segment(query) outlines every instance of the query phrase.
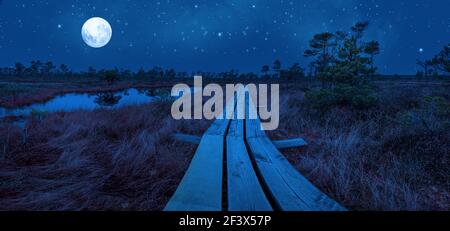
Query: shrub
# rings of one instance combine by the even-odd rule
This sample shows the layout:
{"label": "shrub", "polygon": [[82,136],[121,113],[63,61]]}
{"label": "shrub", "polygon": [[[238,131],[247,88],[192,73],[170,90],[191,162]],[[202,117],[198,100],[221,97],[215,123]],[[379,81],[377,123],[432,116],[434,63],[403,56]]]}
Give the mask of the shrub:
{"label": "shrub", "polygon": [[424,102],[426,109],[432,112],[438,116],[443,117],[447,117],[447,119],[450,115],[450,103],[447,102],[444,97],[434,96],[436,97],[427,96],[426,98],[425,96]]}
{"label": "shrub", "polygon": [[119,72],[116,70],[106,70],[108,71],[104,71],[101,75],[101,78],[109,84],[111,85],[120,79]]}
{"label": "shrub", "polygon": [[366,85],[359,88],[355,87],[346,84],[342,84],[330,89],[323,89],[316,91],[308,91],[306,94],[306,98],[310,100],[310,104],[317,109],[324,111],[326,111],[336,106],[351,106],[356,109],[365,109],[369,108],[373,106],[378,102],[378,98],[373,92],[371,87]]}

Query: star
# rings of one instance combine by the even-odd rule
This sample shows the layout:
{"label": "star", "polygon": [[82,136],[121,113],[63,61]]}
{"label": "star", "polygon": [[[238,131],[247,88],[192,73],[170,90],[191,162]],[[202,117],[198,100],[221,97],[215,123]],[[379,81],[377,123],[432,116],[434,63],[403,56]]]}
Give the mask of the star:
{"label": "star", "polygon": [[[0,0],[0,9],[9,9],[0,15],[0,67],[11,60],[22,61],[22,57],[37,59],[51,53],[59,59],[51,60],[57,63],[64,61],[71,66],[82,68],[91,62],[96,66],[122,64],[131,68],[150,65],[145,61],[146,54],[164,58],[152,60],[158,65],[165,66],[173,65],[182,72],[201,66],[197,60],[181,59],[193,52],[199,54],[203,52],[214,57],[207,61],[215,71],[220,71],[231,66],[244,70],[259,69],[259,65],[267,61],[276,54],[284,64],[299,62],[306,67],[313,59],[303,59],[303,52],[309,45],[309,40],[317,33],[341,31],[351,32],[350,27],[359,20],[371,22],[361,42],[378,41],[381,47],[390,47],[385,52],[381,51],[378,61],[382,73],[385,60],[395,59],[397,64],[389,67],[385,72],[409,72],[415,64],[411,59],[397,59],[398,52],[403,57],[412,52],[423,59],[428,58],[447,42],[445,35],[450,31],[450,25],[444,13],[445,3],[424,3],[420,0],[403,1],[390,5],[388,0],[363,0],[341,1],[337,4],[323,4],[319,1],[299,0],[263,1],[202,1],[164,0],[149,1],[127,0],[107,7],[96,1],[59,1],[53,4],[43,0],[41,4],[18,0],[8,6],[5,0]],[[98,60],[91,56],[86,60],[73,58],[83,55],[83,50],[72,48],[71,55],[65,55],[66,48],[60,46],[67,44],[75,46],[82,45],[79,41],[78,21],[84,20],[94,14],[108,18],[115,32],[114,43],[102,50],[103,59]],[[40,43],[32,43],[30,49],[21,48],[19,41],[30,33],[38,38]],[[131,48],[136,49],[132,59],[122,60],[119,55],[113,55],[120,49],[126,56]],[[239,54],[246,54],[250,59],[242,59],[243,62],[214,62],[213,59],[234,60],[241,61]],[[411,45],[397,46],[398,41],[407,37]],[[39,44],[53,44],[48,52],[41,49]],[[67,35],[75,35],[76,39],[67,40]],[[427,20],[417,16],[422,12]],[[14,57],[4,57],[6,53]],[[52,29],[55,33],[48,36]],[[175,60],[169,57],[175,54]],[[135,39],[130,44],[130,38]],[[178,42],[183,46],[177,47]]]}

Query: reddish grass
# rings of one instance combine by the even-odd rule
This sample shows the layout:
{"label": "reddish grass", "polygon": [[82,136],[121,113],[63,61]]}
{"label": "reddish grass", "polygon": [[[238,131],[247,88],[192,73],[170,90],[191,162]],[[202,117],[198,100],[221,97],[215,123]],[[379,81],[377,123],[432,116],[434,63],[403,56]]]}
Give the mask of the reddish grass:
{"label": "reddish grass", "polygon": [[425,106],[425,96],[441,96],[449,103],[449,86],[443,86],[399,88],[394,86],[382,86],[379,93],[382,104],[371,110],[360,112],[347,108],[337,108],[323,114],[309,107],[301,91],[294,89],[282,91],[281,104],[281,125],[279,130],[269,133],[275,139],[300,136],[305,138],[309,144],[306,148],[283,151],[293,165],[323,191],[349,209],[362,210],[450,210],[450,134],[450,115],[439,115],[435,107]]}
{"label": "reddish grass", "polygon": [[[128,107],[115,110],[80,111],[52,114],[42,120],[33,119],[27,126],[27,133],[9,124],[0,127],[0,210],[161,210],[176,188],[190,161],[197,146],[174,141],[170,137],[175,131],[200,135],[210,124],[204,121],[174,121],[169,117],[170,105],[158,102],[148,105]],[[450,102],[449,86],[398,86],[394,84],[380,87],[379,94],[382,104],[375,108],[365,111],[355,111],[349,108],[337,108],[322,114],[309,106],[298,86],[282,89],[280,129],[269,134],[274,139],[300,136],[305,138],[309,144],[306,148],[283,151],[294,166],[323,191],[349,209],[360,210],[450,210],[450,116],[442,113],[437,105],[426,105],[425,96],[439,96]]]}
{"label": "reddish grass", "polygon": [[187,167],[197,146],[175,141],[169,137],[175,132],[182,132],[200,135],[210,124],[204,121],[174,121],[169,117],[170,106],[165,103],[157,102],[148,105],[128,107],[115,110],[79,111],[68,113],[59,113],[51,115],[41,121],[34,120],[27,125],[27,135],[16,127],[8,125],[0,128],[0,154],[0,210],[161,210],[175,190]]}

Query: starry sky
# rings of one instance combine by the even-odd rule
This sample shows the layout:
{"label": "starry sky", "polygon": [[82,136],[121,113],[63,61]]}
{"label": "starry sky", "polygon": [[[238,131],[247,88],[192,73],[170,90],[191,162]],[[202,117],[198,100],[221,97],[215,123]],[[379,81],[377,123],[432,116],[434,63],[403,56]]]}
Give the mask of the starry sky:
{"label": "starry sky", "polygon": [[[13,66],[15,62],[28,63],[32,60],[52,61],[56,64],[66,63],[72,70],[86,70],[90,65],[98,69],[115,67],[136,70],[142,67],[146,69],[156,66],[184,71],[224,71],[234,68],[243,72],[250,71],[259,72],[263,64],[271,64],[276,59],[280,59],[285,67],[297,62],[305,67],[310,61],[302,56],[309,39],[316,33],[328,31],[346,30],[357,21],[368,20],[372,24],[366,34],[366,40],[378,40],[381,45],[381,53],[375,60],[381,74],[413,74],[417,71],[416,59],[429,59],[450,41],[450,0],[221,0],[47,0],[0,0],[0,66]],[[91,48],[84,43],[81,34],[81,27],[90,17],[101,17],[109,21],[113,30],[112,39],[108,45],[99,49]]]}

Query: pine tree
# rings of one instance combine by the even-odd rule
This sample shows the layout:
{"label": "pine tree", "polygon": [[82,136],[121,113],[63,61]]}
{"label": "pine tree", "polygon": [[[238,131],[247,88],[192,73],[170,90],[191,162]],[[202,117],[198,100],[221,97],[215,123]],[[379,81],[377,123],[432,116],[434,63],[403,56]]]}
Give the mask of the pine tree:
{"label": "pine tree", "polygon": [[379,54],[380,50],[379,42],[375,41],[372,41],[368,43],[364,46],[364,53],[368,55],[369,55],[370,59],[371,68],[373,69],[374,67],[374,56]]}
{"label": "pine tree", "polygon": [[263,65],[263,66],[261,70],[262,74],[263,72],[263,77],[266,77],[268,72],[270,71],[270,69],[269,65]]}
{"label": "pine tree", "polygon": [[273,64],[273,69],[279,79],[280,76],[281,68],[281,64],[280,60],[275,60]]}
{"label": "pine tree", "polygon": [[314,35],[312,40],[310,40],[309,44],[310,48],[304,52],[304,56],[307,57],[314,57],[316,58],[315,62],[317,67],[318,72],[322,71],[332,62],[333,58],[331,54],[331,48],[332,48],[337,45],[336,44],[333,40],[335,38],[334,34],[328,32],[322,33]]}
{"label": "pine tree", "polygon": [[374,74],[376,69],[373,65],[373,57],[379,53],[379,44],[375,41],[370,42],[370,49],[366,45],[360,41],[368,24],[367,22],[356,23],[351,29],[354,35],[348,36],[341,34],[335,35],[336,46],[337,54],[333,59],[331,63],[321,70],[317,72],[317,77],[324,83],[328,83],[328,88],[315,91],[308,92],[307,97],[313,100],[317,106],[323,109],[327,109],[331,106],[340,105],[350,105],[356,108],[366,108],[374,105],[377,100],[369,83],[369,77]]}

